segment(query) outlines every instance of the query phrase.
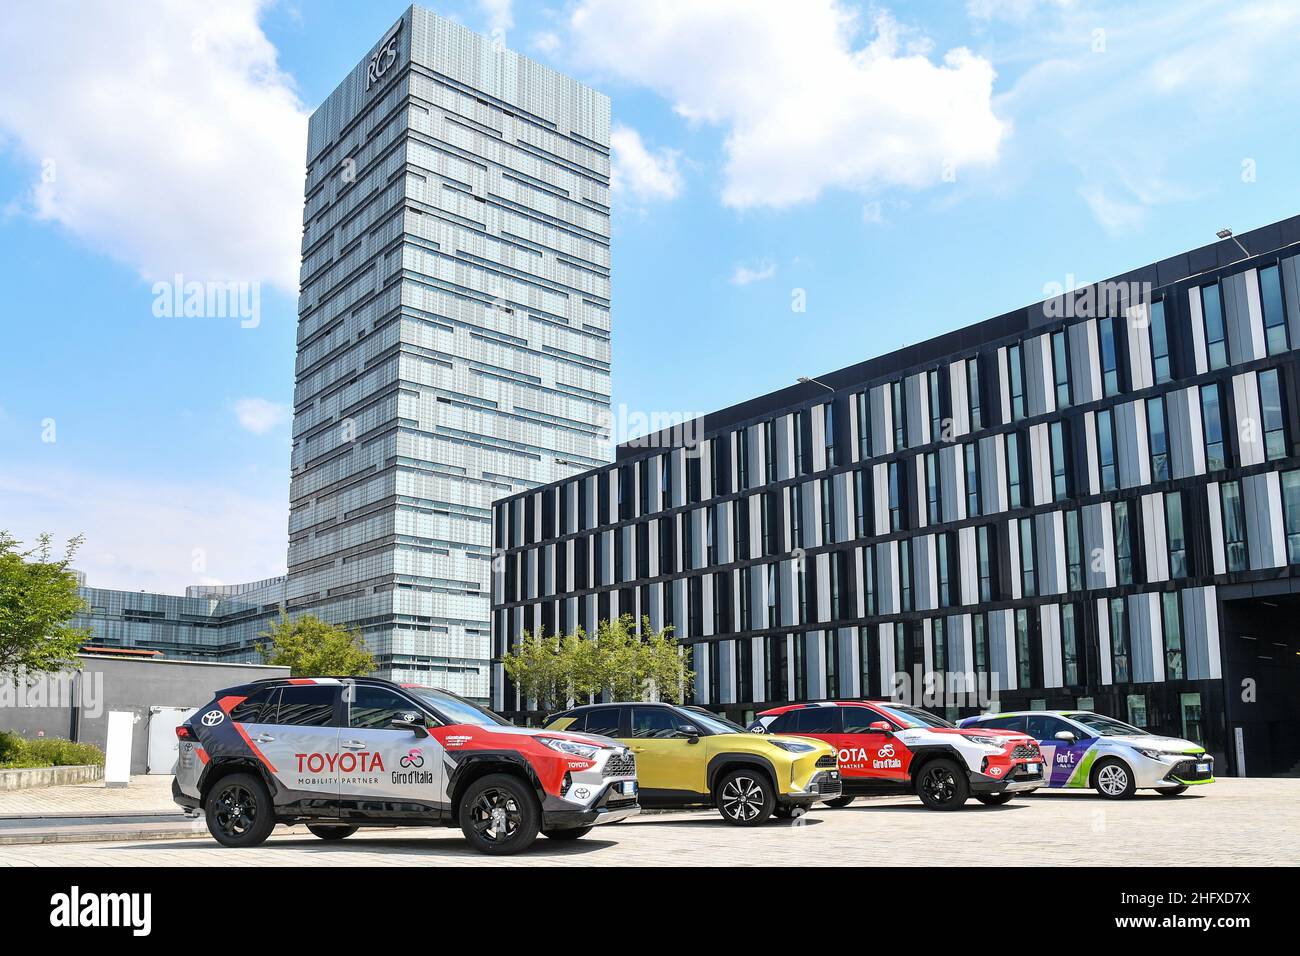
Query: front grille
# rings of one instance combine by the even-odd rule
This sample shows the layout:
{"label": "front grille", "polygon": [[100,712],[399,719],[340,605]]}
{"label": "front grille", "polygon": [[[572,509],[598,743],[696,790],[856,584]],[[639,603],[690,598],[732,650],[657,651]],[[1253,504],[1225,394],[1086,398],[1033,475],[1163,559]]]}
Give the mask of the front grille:
{"label": "front grille", "polygon": [[629,752],[613,754],[606,762],[603,769],[603,775],[606,777],[634,775],[636,769],[634,756]]}
{"label": "front grille", "polygon": [[[1178,762],[1171,770],[1167,777],[1185,781],[1195,781],[1208,780],[1213,777],[1213,761],[1206,757]],[[1197,771],[1197,763],[1207,765],[1207,771]]]}
{"label": "front grille", "polygon": [[814,789],[816,793],[823,796],[834,797],[840,796],[842,792],[842,783],[838,774],[833,777],[829,775],[823,775],[816,781]]}
{"label": "front grille", "polygon": [[1036,745],[1030,744],[1023,744],[1015,746],[1011,754],[1012,759],[1038,759],[1040,756],[1040,750]]}
{"label": "front grille", "polygon": [[838,765],[836,754],[828,754],[818,758],[814,766],[819,769],[835,769]]}

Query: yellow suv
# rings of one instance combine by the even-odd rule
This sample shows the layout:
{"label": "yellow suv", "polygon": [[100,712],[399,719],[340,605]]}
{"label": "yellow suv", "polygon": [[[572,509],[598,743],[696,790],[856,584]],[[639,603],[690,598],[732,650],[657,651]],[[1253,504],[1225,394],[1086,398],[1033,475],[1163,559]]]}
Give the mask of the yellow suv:
{"label": "yellow suv", "polygon": [[550,718],[545,729],[603,736],[624,743],[635,756],[640,804],[647,808],[679,808],[714,805],[728,823],[744,826],[760,825],[773,815],[788,818],[802,813],[815,802],[835,799],[842,793],[836,750],[826,743],[812,739],[748,734],[740,726],[702,710],[661,703],[611,703],[576,707]]}

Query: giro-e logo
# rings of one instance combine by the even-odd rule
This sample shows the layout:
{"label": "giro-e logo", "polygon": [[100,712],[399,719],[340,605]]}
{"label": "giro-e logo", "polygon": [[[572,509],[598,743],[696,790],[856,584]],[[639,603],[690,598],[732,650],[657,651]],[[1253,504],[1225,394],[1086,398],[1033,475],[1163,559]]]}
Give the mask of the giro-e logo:
{"label": "giro-e logo", "polygon": [[149,936],[151,931],[151,893],[84,893],[74,884],[67,893],[56,893],[51,898],[50,926],[58,928],[107,927],[130,928],[135,937]]}
{"label": "giro-e logo", "polygon": [[201,723],[206,727],[213,727],[218,725],[224,721],[226,715],[220,710],[213,710],[204,714],[201,719]]}
{"label": "giro-e logo", "polygon": [[424,757],[422,752],[418,749],[413,749],[402,756],[399,760],[400,767],[404,769],[419,769],[423,767],[424,763]]}
{"label": "giro-e logo", "polygon": [[382,40],[379,46],[368,62],[366,76],[367,76],[366,91],[370,90],[372,85],[380,81],[397,60],[398,56],[396,42],[403,25],[400,21],[390,34]]}

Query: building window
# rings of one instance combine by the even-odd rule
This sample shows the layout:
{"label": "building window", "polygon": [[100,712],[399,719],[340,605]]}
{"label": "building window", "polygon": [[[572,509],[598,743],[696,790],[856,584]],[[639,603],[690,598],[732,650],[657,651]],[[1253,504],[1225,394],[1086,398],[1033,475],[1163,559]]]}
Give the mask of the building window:
{"label": "building window", "polygon": [[1228,572],[1236,572],[1248,570],[1248,557],[1244,509],[1240,485],[1236,480],[1221,484],[1222,509],[1225,555]]}
{"label": "building window", "polygon": [[866,538],[870,532],[869,516],[871,512],[872,498],[870,469],[864,468],[854,472],[855,535],[859,538]]}
{"label": "building window", "polygon": [[835,542],[835,525],[834,498],[832,482],[829,478],[822,478],[820,484],[821,500],[822,544],[829,544]]}
{"label": "building window", "polygon": [[735,500],[733,508],[733,548],[732,561],[747,560],[750,556],[750,516],[751,498],[746,497]]}
{"label": "building window", "polygon": [[936,538],[936,546],[938,597],[939,607],[948,607],[952,605],[951,587],[949,571],[950,539],[949,534],[938,534]]}
{"label": "building window", "polygon": [[1282,290],[1278,265],[1273,265],[1260,270],[1259,275],[1261,298],[1268,355],[1276,355],[1289,350],[1287,329]]}
{"label": "building window", "polygon": [[1061,607],[1062,660],[1064,684],[1071,686],[1079,684],[1079,656],[1080,643],[1077,627],[1075,608],[1073,604],[1066,604]]}
{"label": "building window", "polygon": [[927,374],[929,393],[929,406],[931,430],[930,439],[935,442],[950,440],[951,436],[945,435],[941,398],[940,370],[932,370]]}
{"label": "building window", "polygon": [[1168,383],[1172,378],[1172,369],[1167,322],[1163,301],[1158,300],[1150,304],[1148,315],[1150,326],[1154,380],[1155,384]]}
{"label": "building window", "polygon": [[770,420],[763,423],[765,467],[765,474],[766,482],[770,484],[778,481],[776,438],[776,422]]}
{"label": "building window", "polygon": [[909,612],[913,610],[912,590],[911,541],[908,539],[898,542],[899,577],[900,581],[900,603],[902,612]]}
{"label": "building window", "polygon": [[1208,472],[1220,471],[1227,467],[1226,447],[1224,439],[1221,393],[1219,383],[1211,383],[1201,386],[1202,423],[1204,432],[1206,468]]}
{"label": "building window", "polygon": [[1070,592],[1075,593],[1084,590],[1084,580],[1082,570],[1082,549],[1080,531],[1080,520],[1078,511],[1071,510],[1064,513],[1064,521],[1066,544],[1067,584]]}
{"label": "building window", "polygon": [[874,548],[869,546],[862,550],[862,569],[864,604],[864,611],[867,616],[874,616],[876,613]]}
{"label": "building window", "polygon": [[844,593],[844,552],[838,551],[829,554],[829,570],[830,620],[839,620],[846,616],[842,604],[842,597]]}
{"label": "building window", "polygon": [[909,671],[909,657],[904,624],[897,621],[894,625],[895,672],[905,674]]}
{"label": "building window", "polygon": [[1027,597],[1036,596],[1035,548],[1033,520],[1029,518],[1019,519],[1020,558],[1022,582],[1022,596]]}
{"label": "building window", "polygon": [[973,432],[983,427],[982,416],[981,393],[978,357],[970,357],[966,361],[968,400],[970,419],[970,428]]}
{"label": "building window", "polygon": [[737,491],[750,488],[750,461],[748,435],[747,429],[741,429],[734,433],[734,446],[736,450],[737,472]]}
{"label": "building window", "polygon": [[692,454],[688,452],[685,462],[687,489],[687,504],[700,503],[702,494],[701,479],[701,464],[698,453]]}
{"label": "building window", "polygon": [[1056,421],[1051,423],[1049,430],[1051,449],[1052,475],[1054,501],[1062,501],[1068,497],[1067,445],[1064,433],[1065,423],[1061,421]]}
{"label": "building window", "polygon": [[625,465],[618,468],[617,475],[617,494],[618,518],[623,519],[632,517],[634,499],[632,493],[633,474],[630,466]]}
{"label": "building window", "polygon": [[754,701],[753,686],[753,645],[751,639],[740,639],[735,641],[736,657],[736,694],[738,702],[750,702]]}
{"label": "building window", "polygon": [[963,450],[965,467],[966,507],[967,517],[974,517],[980,514],[979,476],[978,459],[978,443],[972,443],[964,446]]}
{"label": "building window", "polygon": [[1290,471],[1281,474],[1281,480],[1288,554],[1288,562],[1293,564],[1300,563],[1300,471]]}
{"label": "building window", "polygon": [[1226,332],[1219,286],[1217,283],[1200,288],[1205,332],[1205,339],[1209,369],[1214,370],[1224,368],[1228,363]]}
{"label": "building window", "polygon": [[1169,573],[1170,580],[1177,580],[1187,577],[1186,544],[1183,515],[1182,493],[1172,492],[1165,495],[1166,539],[1168,551]]}
{"label": "building window", "polygon": [[1111,410],[1100,410],[1096,414],[1098,454],[1100,471],[1101,487],[1103,491],[1114,491],[1118,487],[1115,448],[1113,416]]}
{"label": "building window", "polygon": [[990,534],[988,525],[982,525],[977,529],[976,539],[980,602],[988,602],[992,600],[992,574]]}
{"label": "building window", "polygon": [[1023,689],[1034,685],[1031,652],[1031,640],[1028,609],[1020,608],[1015,611],[1017,667],[1018,685]]}
{"label": "building window", "polygon": [[1164,396],[1148,399],[1146,404],[1150,458],[1151,480],[1155,482],[1167,481],[1169,477],[1169,461]]}
{"label": "building window", "polygon": [[982,613],[971,614],[972,645],[973,643],[975,669],[977,673],[983,673],[987,671],[987,652],[985,636],[985,619]]}
{"label": "building window", "polygon": [[1109,397],[1119,394],[1118,352],[1115,334],[1114,319],[1107,317],[1099,320],[1098,325],[1099,345],[1104,395]]}
{"label": "building window", "polygon": [[765,638],[766,652],[766,700],[774,702],[784,701],[789,697],[788,683],[787,635],[776,635]]}
{"label": "building window", "polygon": [[825,680],[825,695],[830,699],[838,698],[840,694],[838,675],[839,649],[839,635],[837,631],[832,630],[825,632],[824,672]]}
{"label": "building window", "polygon": [[1129,663],[1126,607],[1124,597],[1116,597],[1109,600],[1110,632],[1113,683],[1125,683],[1129,681]]}
{"label": "building window", "polygon": [[1129,585],[1133,584],[1132,533],[1129,504],[1124,501],[1115,501],[1113,505],[1113,529],[1117,583],[1121,585]]}
{"label": "building window", "polygon": [[793,547],[798,548],[805,547],[802,522],[803,514],[803,484],[797,484],[790,487],[790,518],[792,542]]}
{"label": "building window", "polygon": [[659,457],[660,472],[661,510],[673,507],[673,459],[671,454],[664,454]]}
{"label": "building window", "polygon": [[1258,378],[1266,460],[1272,461],[1285,457],[1287,452],[1284,420],[1278,368],[1258,372]]}
{"label": "building window", "polygon": [[706,553],[706,566],[711,566],[717,563],[717,522],[715,508],[725,508],[725,504],[703,508],[705,525]]}
{"label": "building window", "polygon": [[764,492],[760,499],[762,534],[762,552],[764,556],[776,554],[779,549],[779,542],[777,532],[777,520],[776,491]]}
{"label": "building window", "polygon": [[1181,680],[1184,676],[1182,642],[1181,611],[1177,592],[1166,592],[1161,595],[1165,656],[1165,680]]}
{"label": "building window", "polygon": [[870,400],[870,392],[868,390],[857,394],[859,459],[864,461],[871,457],[871,432],[872,424]]}
{"label": "building window", "polygon": [[893,443],[895,451],[901,450],[907,447],[906,438],[906,410],[903,383],[896,381],[891,384],[893,428]]}
{"label": "building window", "polygon": [[1071,388],[1069,370],[1067,333],[1062,330],[1052,334],[1052,348],[1053,368],[1056,393],[1056,404],[1058,409],[1067,408],[1071,403]]}
{"label": "building window", "polygon": [[858,628],[859,656],[859,683],[858,696],[867,697],[871,692],[870,669],[870,653],[875,637],[874,632],[875,628],[868,626],[862,626]]}
{"label": "building window", "polygon": [[835,403],[831,401],[822,406],[823,412],[823,421],[825,454],[826,468],[835,467],[838,462],[836,436]]}
{"label": "building window", "polygon": [[792,641],[794,652],[791,669],[794,680],[794,700],[806,700],[808,696],[807,691],[807,673],[805,657],[806,635],[794,635]]}
{"label": "building window", "polygon": [[1008,347],[1007,352],[1010,402],[1012,420],[1015,421],[1025,417],[1025,391],[1022,352],[1022,347],[1019,343]]}
{"label": "building window", "polygon": [[754,625],[750,591],[752,578],[749,569],[741,569],[739,573],[738,601],[739,611],[739,630],[749,631],[754,629]]}
{"label": "building window", "polygon": [[766,566],[766,586],[765,590],[767,603],[767,627],[778,626],[782,623],[781,612],[782,605],[780,591],[780,581],[778,571],[778,565],[774,563]]}
{"label": "building window", "polygon": [[1019,433],[1012,431],[1005,435],[1006,448],[1009,508],[1013,510],[1022,507],[1022,492],[1023,460]]}
{"label": "building window", "polygon": [[728,484],[725,480],[726,457],[724,453],[724,438],[716,437],[710,443],[711,469],[711,497],[716,497],[726,493]]}
{"label": "building window", "polygon": [[808,611],[807,565],[805,561],[800,560],[795,562],[795,581],[797,593],[798,609],[797,623],[805,623],[809,620]]}
{"label": "building window", "polygon": [[947,653],[945,629],[945,619],[936,617],[932,622],[933,669],[936,674],[942,675],[947,673]]}
{"label": "building window", "polygon": [[901,530],[903,526],[903,514],[900,463],[895,461],[888,464],[888,487],[890,523],[890,531],[895,532]]}
{"label": "building window", "polygon": [[941,512],[940,489],[938,470],[938,453],[929,453],[924,456],[926,472],[927,487],[928,519],[930,524],[940,523],[942,519]]}

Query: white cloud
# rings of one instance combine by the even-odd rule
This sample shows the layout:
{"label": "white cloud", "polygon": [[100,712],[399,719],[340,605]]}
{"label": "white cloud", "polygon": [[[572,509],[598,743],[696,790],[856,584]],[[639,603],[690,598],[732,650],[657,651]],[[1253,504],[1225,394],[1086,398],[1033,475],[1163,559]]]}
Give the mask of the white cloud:
{"label": "white cloud", "polygon": [[149,280],[181,273],[200,280],[269,281],[290,292],[297,289],[307,115],[288,76],[277,66],[277,52],[258,25],[261,0],[134,0],[129,4],[57,2],[7,3],[0,38],[0,134],[32,169],[34,185],[21,206],[34,217],[56,223],[95,248],[133,267]]}
{"label": "white cloud", "polygon": [[1147,210],[1141,203],[1124,201],[1113,197],[1099,186],[1082,186],[1079,191],[1097,220],[1108,233],[1118,235],[1131,232],[1141,227],[1146,218]]}
{"label": "white cloud", "polygon": [[[64,471],[24,468],[22,477],[0,471],[0,514],[8,515],[7,528],[19,539],[30,543],[42,530],[52,533],[61,555],[64,540],[82,532],[87,539],[73,566],[85,572],[90,586],[180,594],[188,584],[250,582],[286,572],[288,504],[284,493],[261,497],[212,484],[160,481],[149,475],[77,474]],[[287,474],[267,483],[281,492],[287,485]]]}
{"label": "white cloud", "polygon": [[611,132],[612,163],[611,187],[614,191],[629,195],[639,202],[675,199],[682,191],[682,177],[678,167],[680,152],[665,148],[652,151],[645,146],[638,132],[630,127],[615,125]]}
{"label": "white cloud", "polygon": [[762,281],[772,278],[776,273],[776,264],[770,260],[763,260],[762,262],[752,267],[742,264],[736,264],[730,281],[737,286],[745,286],[755,282]]}
{"label": "white cloud", "polygon": [[706,4],[685,0],[636,4],[605,0],[579,0],[570,18],[572,55],[591,68],[657,91],[685,118],[725,129],[722,200],[732,207],[785,207],[814,199],[829,187],[862,190],[883,186],[929,187],[941,181],[945,168],[993,164],[1008,128],[992,109],[993,68],[988,61],[961,47],[947,52],[938,64],[928,57],[929,41],[900,27],[887,13],[876,14],[862,43],[859,18],[838,0],[719,0]]}
{"label": "white cloud", "polygon": [[504,45],[508,31],[514,26],[512,0],[478,0],[478,5],[488,21],[488,33]]}
{"label": "white cloud", "polygon": [[256,434],[264,434],[289,420],[290,410],[286,405],[255,397],[237,399],[234,403],[234,410],[240,425],[247,430]]}

